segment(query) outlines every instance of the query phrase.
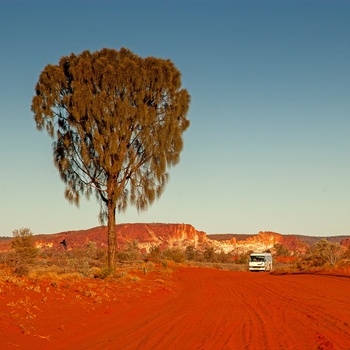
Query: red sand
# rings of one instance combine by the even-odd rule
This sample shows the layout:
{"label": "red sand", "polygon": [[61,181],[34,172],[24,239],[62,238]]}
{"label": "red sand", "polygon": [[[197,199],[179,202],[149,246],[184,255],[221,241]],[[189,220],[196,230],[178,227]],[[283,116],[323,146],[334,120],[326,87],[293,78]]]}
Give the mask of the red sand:
{"label": "red sand", "polygon": [[23,288],[0,285],[0,321],[1,349],[171,349],[299,349],[328,349],[350,349],[350,278],[325,275],[276,275],[265,273],[233,272],[210,269],[183,268],[174,273],[173,279],[168,279],[161,275],[150,274],[141,276],[139,282],[109,283],[102,281],[85,282],[84,286],[77,282],[55,286],[43,283],[35,284],[23,293]]}

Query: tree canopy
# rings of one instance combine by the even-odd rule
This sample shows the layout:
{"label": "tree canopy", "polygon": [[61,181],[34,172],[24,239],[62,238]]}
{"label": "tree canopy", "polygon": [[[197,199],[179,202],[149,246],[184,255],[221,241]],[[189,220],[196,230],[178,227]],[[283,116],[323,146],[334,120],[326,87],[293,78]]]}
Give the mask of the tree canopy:
{"label": "tree canopy", "polygon": [[104,49],[94,52],[85,51],[78,55],[63,56],[57,65],[47,65],[41,73],[35,89],[36,93],[32,101],[32,108],[38,130],[46,130],[50,137],[54,139],[53,146],[54,162],[66,186],[65,195],[69,201],[78,205],[81,196],[89,197],[94,193],[101,206],[100,220],[108,218],[108,244],[109,266],[113,268],[116,245],[115,230],[115,211],[124,212],[129,203],[136,206],[138,210],[144,210],[157,198],[161,195],[167,181],[169,167],[178,163],[183,146],[183,132],[190,126],[187,117],[190,101],[189,92],[181,87],[181,74],[171,61],[152,57],[142,58],[127,49],[123,48],[118,51],[113,49]]}

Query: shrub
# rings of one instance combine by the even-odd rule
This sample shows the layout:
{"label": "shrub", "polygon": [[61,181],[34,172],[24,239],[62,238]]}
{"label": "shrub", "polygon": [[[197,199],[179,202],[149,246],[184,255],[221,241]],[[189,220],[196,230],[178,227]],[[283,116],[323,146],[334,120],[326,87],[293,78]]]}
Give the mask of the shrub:
{"label": "shrub", "polygon": [[223,263],[227,263],[229,261],[230,257],[230,255],[225,253],[222,249],[220,253],[216,253],[216,261]]}
{"label": "shrub", "polygon": [[196,253],[195,248],[194,246],[187,246],[185,251],[185,255],[187,260],[195,260]]}
{"label": "shrub", "polygon": [[165,259],[168,259],[173,261],[177,263],[181,263],[185,261],[186,258],[184,253],[181,249],[177,248],[168,248],[162,254]]}
{"label": "shrub", "polygon": [[196,250],[194,246],[187,246],[185,252],[184,252],[186,259],[186,260],[191,261],[195,261],[200,262],[198,261],[203,261],[203,253],[200,252]]}
{"label": "shrub", "polygon": [[235,260],[236,263],[239,264],[248,264],[250,258],[250,254],[248,253],[242,253],[244,254],[239,254]]}
{"label": "shrub", "polygon": [[1,254],[0,259],[0,263],[3,263],[12,268],[13,273],[19,276],[24,276],[28,274],[29,270],[29,264],[33,263],[33,262],[39,251],[35,246],[35,243],[32,236],[32,232],[27,228],[21,228],[13,231],[13,240],[11,241],[11,245],[12,251]]}
{"label": "shrub", "polygon": [[282,257],[290,256],[290,250],[285,246],[281,244],[275,244],[274,246],[275,252],[275,256],[284,256]]}
{"label": "shrub", "polygon": [[148,257],[156,261],[159,261],[161,257],[161,253],[160,246],[152,245],[151,246],[149,250]]}
{"label": "shrub", "polygon": [[95,277],[97,278],[104,279],[105,279],[109,277],[112,277],[114,275],[115,271],[112,269],[108,267],[104,267],[104,269],[103,267]]}
{"label": "shrub", "polygon": [[148,262],[143,264],[142,266],[142,270],[144,274],[146,274],[154,270],[155,268],[155,266],[153,262],[149,261]]}
{"label": "shrub", "polygon": [[11,247],[20,257],[23,261],[28,263],[32,261],[38,254],[38,250],[35,245],[32,232],[27,228],[21,228],[21,229],[13,231],[13,236],[14,238],[11,243]]}
{"label": "shrub", "polygon": [[117,252],[117,258],[120,260],[125,261],[134,261],[140,259],[140,254],[138,244],[139,246],[139,244],[138,240],[133,240],[132,242],[128,242],[126,243],[121,251]]}
{"label": "shrub", "polygon": [[96,243],[97,242],[89,241],[87,245],[86,254],[86,256],[90,258],[91,259],[96,259],[97,257],[97,253],[98,251]]}
{"label": "shrub", "polygon": [[321,261],[323,265],[327,263],[328,263],[332,266],[334,266],[339,259],[341,258],[342,252],[342,248],[339,243],[332,243],[325,239],[322,239],[316,243],[314,250],[314,254],[315,258],[317,258]]}
{"label": "shrub", "polygon": [[216,262],[216,255],[213,247],[212,247],[205,249],[203,256],[204,254],[204,260],[210,262]]}

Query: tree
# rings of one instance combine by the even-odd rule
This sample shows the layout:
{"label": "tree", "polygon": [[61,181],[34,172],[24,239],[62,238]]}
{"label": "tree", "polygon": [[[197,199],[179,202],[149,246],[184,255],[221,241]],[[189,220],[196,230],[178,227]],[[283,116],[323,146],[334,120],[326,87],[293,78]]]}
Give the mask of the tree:
{"label": "tree", "polygon": [[210,247],[206,248],[206,249],[203,254],[204,256],[204,260],[212,262],[215,262],[216,260],[216,255],[215,251],[213,247]]}
{"label": "tree", "polygon": [[99,218],[102,224],[107,218],[108,244],[108,268],[115,268],[116,240],[116,214],[126,210],[128,203],[136,206],[138,210],[145,210],[162,192],[168,179],[168,169],[179,162],[180,153],[183,147],[183,132],[189,127],[189,121],[186,117],[189,108],[190,96],[186,90],[181,88],[181,74],[171,61],[152,57],[142,58],[127,49],[123,48],[118,51],[111,49],[104,49],[92,53],[85,51],[78,55],[73,54],[61,58],[57,65],[47,65],[40,74],[32,104],[37,129],[41,131],[45,129],[53,140],[54,162],[66,186],[65,195],[69,202],[78,205],[81,196],[89,197],[94,193],[101,207]]}
{"label": "tree", "polygon": [[30,263],[38,254],[38,250],[35,246],[35,243],[33,239],[33,234],[29,228],[20,228],[22,229],[17,229],[12,232],[14,238],[11,242],[11,247],[18,255],[22,259],[24,263]]}
{"label": "tree", "polygon": [[334,243],[330,242],[326,239],[322,239],[316,243],[315,248],[315,253],[316,257],[319,257],[322,261],[324,263],[328,262],[330,265],[334,266],[336,263],[340,258],[342,253],[342,248],[340,244],[338,243]]}

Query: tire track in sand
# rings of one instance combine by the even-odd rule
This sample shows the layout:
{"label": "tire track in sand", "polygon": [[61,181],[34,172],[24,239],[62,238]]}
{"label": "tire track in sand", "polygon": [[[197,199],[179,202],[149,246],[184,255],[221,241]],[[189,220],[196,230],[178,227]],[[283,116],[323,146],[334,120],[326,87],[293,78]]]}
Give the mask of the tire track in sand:
{"label": "tire track in sand", "polygon": [[99,325],[90,333],[75,339],[67,339],[62,348],[87,349],[137,349],[202,350],[223,349],[227,350],[258,349],[338,350],[350,349],[350,279],[310,275],[288,275],[276,276],[266,273],[235,272],[206,269],[184,268],[175,273],[178,288],[172,296],[146,302],[112,317],[107,325]]}

